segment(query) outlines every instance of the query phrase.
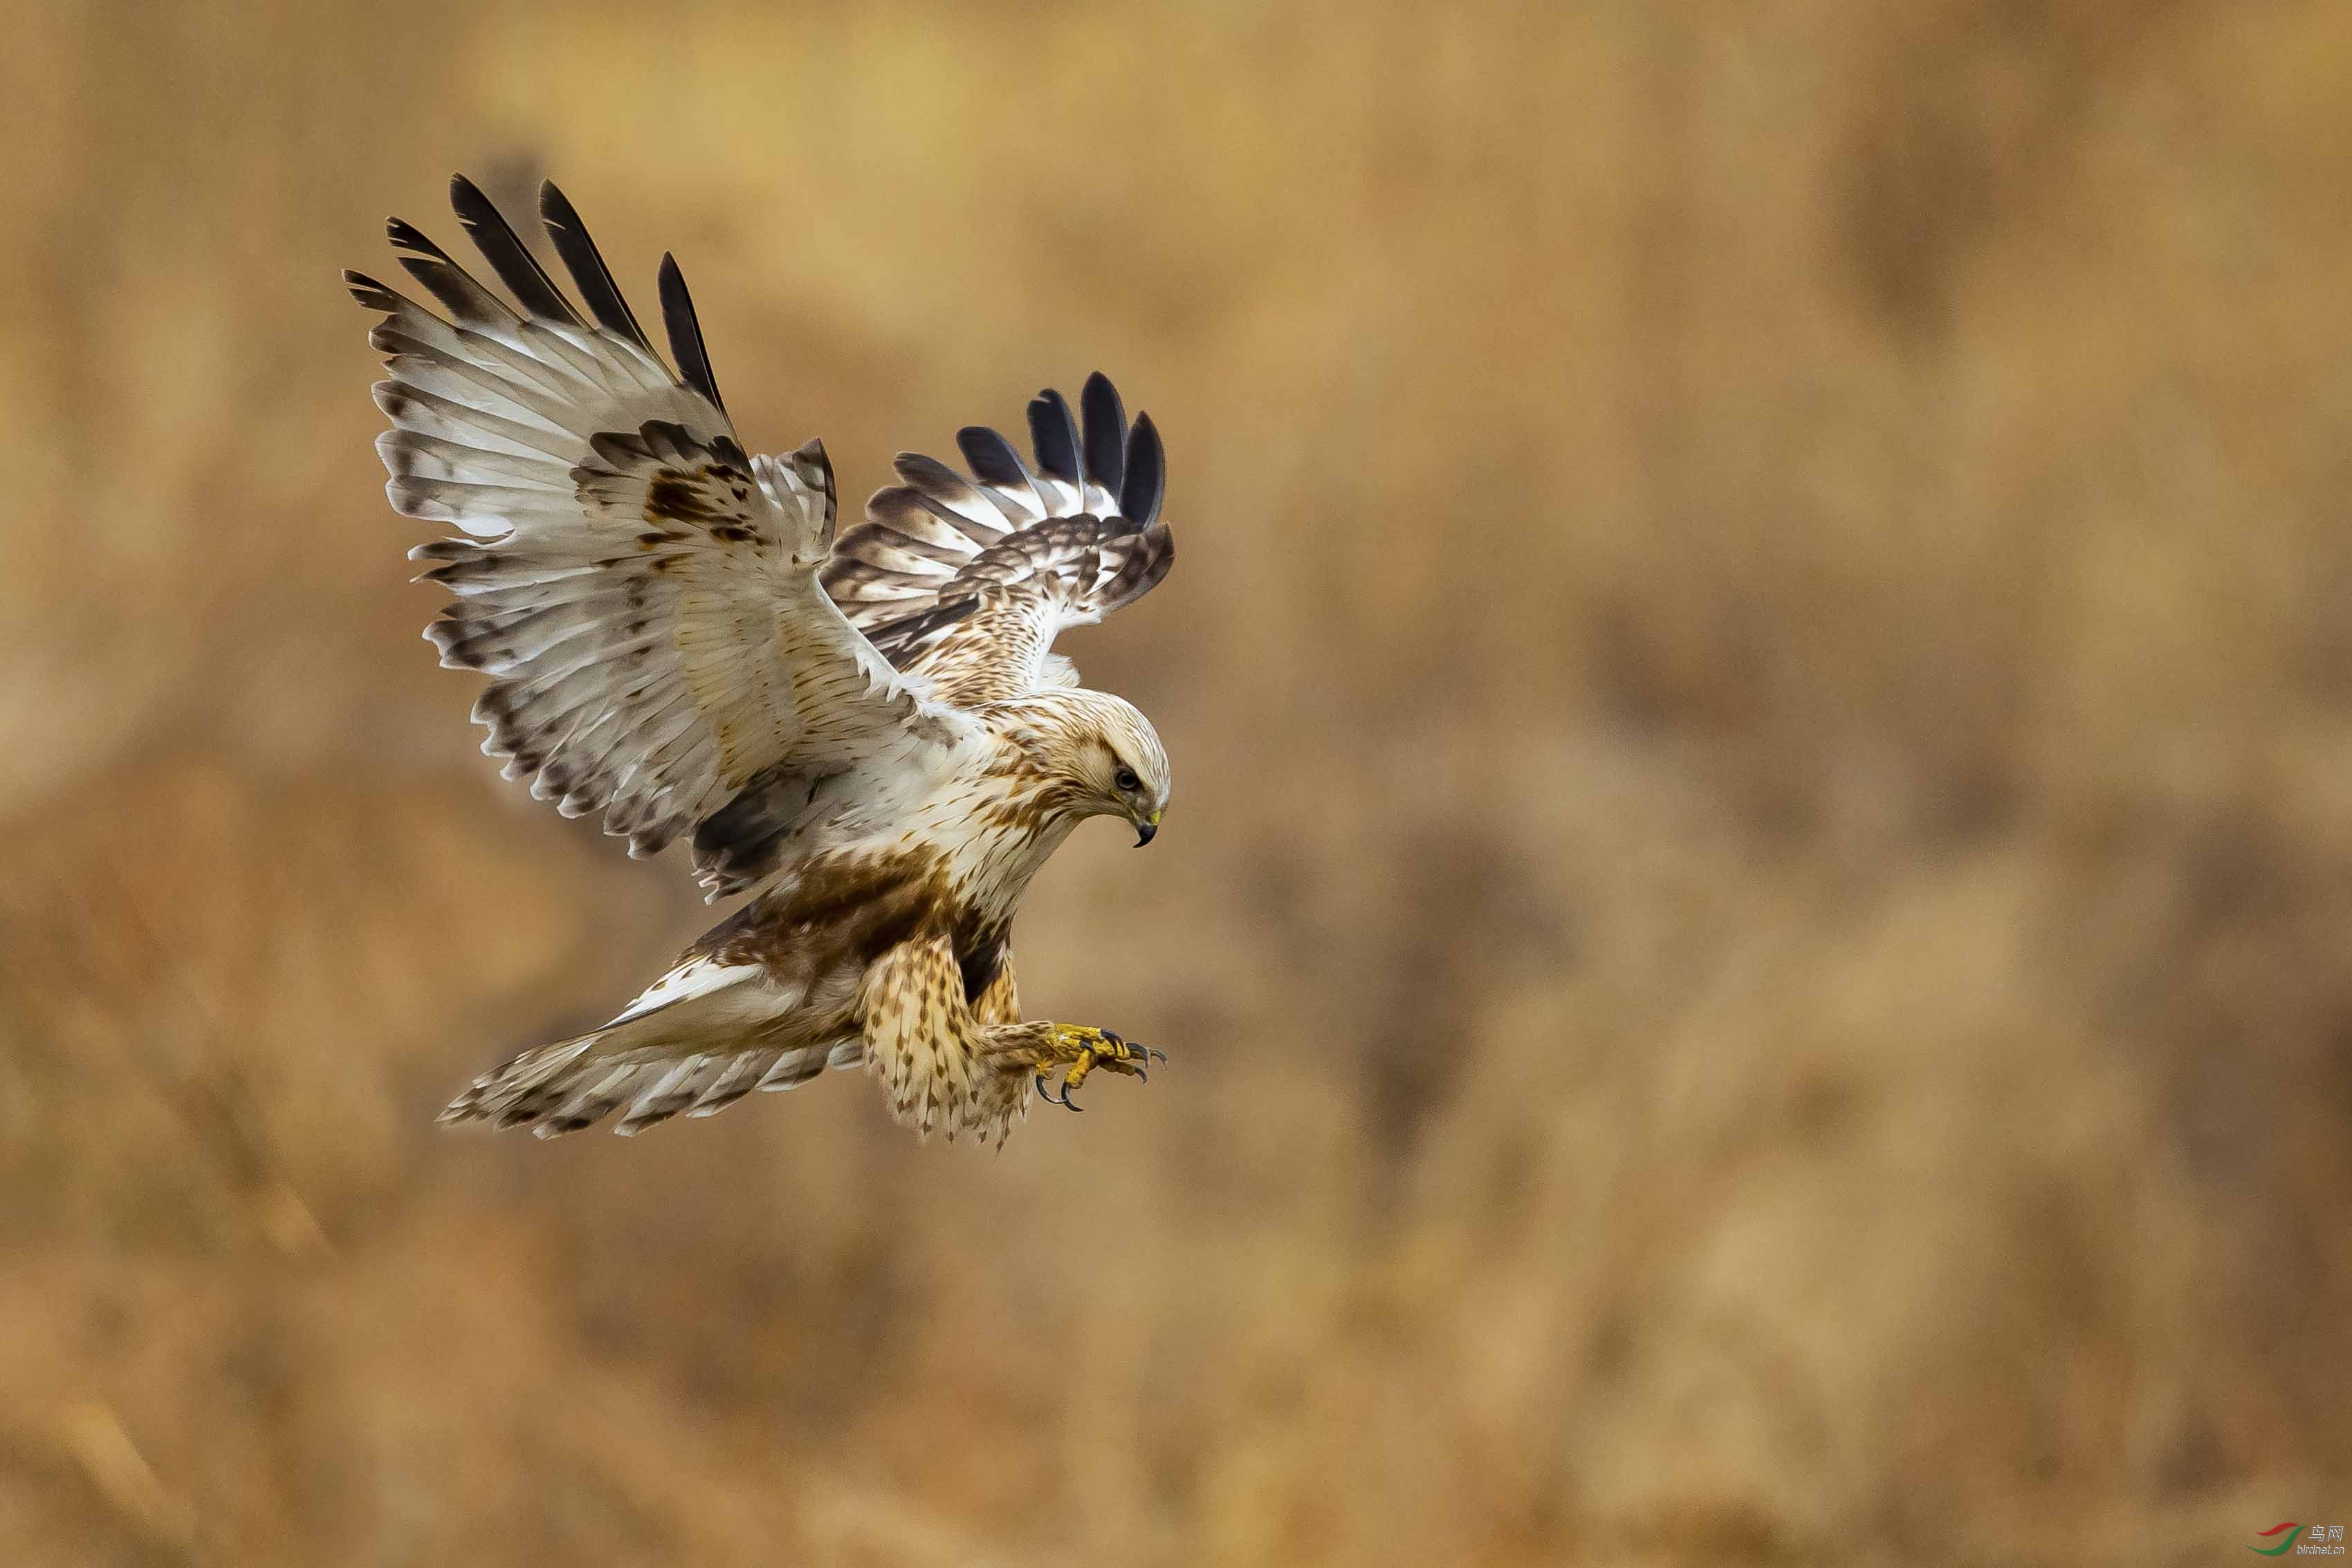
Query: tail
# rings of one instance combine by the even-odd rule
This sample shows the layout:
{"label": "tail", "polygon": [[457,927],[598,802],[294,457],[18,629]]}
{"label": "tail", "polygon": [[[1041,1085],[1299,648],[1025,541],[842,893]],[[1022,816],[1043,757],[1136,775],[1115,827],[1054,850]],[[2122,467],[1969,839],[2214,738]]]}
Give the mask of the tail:
{"label": "tail", "polygon": [[501,1128],[528,1125],[541,1138],[581,1131],[625,1108],[614,1130],[626,1136],[678,1114],[711,1115],[753,1091],[787,1091],[833,1066],[855,1066],[862,1061],[862,1041],[789,1049],[756,1046],[729,1052],[703,1051],[681,1057],[667,1052],[608,1048],[614,1030],[602,1030],[528,1051],[481,1077],[440,1113],[443,1124],[481,1120]]}
{"label": "tail", "polygon": [[586,1034],[527,1051],[477,1079],[439,1114],[442,1124],[482,1120],[500,1128],[528,1125],[541,1138],[583,1130],[621,1111],[614,1131],[626,1136],[677,1115],[708,1116],[754,1091],[790,1090],[833,1066],[855,1066],[863,1061],[863,1040],[856,1037],[812,1044],[783,1045],[761,1041],[758,1026],[779,1021],[759,1007],[765,977],[752,966],[717,966],[706,959],[684,965],[656,984],[612,1023]]}

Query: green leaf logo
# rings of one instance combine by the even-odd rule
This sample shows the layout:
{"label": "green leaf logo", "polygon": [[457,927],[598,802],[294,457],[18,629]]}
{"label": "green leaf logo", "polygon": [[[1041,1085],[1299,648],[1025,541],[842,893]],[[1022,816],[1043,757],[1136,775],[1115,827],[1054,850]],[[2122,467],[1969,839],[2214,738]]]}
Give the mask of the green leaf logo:
{"label": "green leaf logo", "polygon": [[2294,1521],[2286,1521],[2257,1533],[2263,1538],[2281,1537],[2276,1544],[2268,1547],[2249,1545],[2248,1549],[2264,1556],[2282,1556],[2294,1544],[2298,1524]]}

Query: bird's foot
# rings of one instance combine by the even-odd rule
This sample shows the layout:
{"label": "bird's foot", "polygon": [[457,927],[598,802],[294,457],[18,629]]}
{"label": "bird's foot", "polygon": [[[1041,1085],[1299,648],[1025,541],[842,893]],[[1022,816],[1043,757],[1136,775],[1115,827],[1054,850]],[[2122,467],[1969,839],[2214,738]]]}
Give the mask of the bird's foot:
{"label": "bird's foot", "polygon": [[[1148,1081],[1147,1064],[1150,1060],[1167,1061],[1165,1052],[1127,1040],[1113,1031],[1080,1025],[1055,1024],[1035,1071],[1035,1082],[1042,1098],[1072,1111],[1081,1110],[1070,1095],[1097,1069]],[[1052,1071],[1066,1061],[1069,1064],[1057,1074]],[[1058,1098],[1054,1091],[1056,1081],[1061,1088]]]}

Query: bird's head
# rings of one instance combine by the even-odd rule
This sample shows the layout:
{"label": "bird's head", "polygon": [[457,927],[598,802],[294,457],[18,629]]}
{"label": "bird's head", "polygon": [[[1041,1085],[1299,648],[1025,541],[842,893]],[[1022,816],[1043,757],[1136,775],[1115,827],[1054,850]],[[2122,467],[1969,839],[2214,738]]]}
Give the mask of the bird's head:
{"label": "bird's head", "polygon": [[1152,726],[1129,702],[1108,694],[1076,687],[1042,694],[1034,700],[1052,714],[1039,713],[1045,736],[1043,760],[1066,808],[1080,816],[1118,816],[1136,826],[1138,848],[1150,842],[1156,834],[1171,790],[1171,770],[1166,753]]}

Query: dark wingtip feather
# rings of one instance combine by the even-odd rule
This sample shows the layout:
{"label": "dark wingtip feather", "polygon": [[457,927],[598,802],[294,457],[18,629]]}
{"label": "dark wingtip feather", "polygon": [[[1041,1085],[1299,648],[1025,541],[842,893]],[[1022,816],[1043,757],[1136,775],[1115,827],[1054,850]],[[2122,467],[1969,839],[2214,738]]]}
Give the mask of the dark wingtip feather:
{"label": "dark wingtip feather", "polygon": [[492,323],[516,320],[515,314],[504,302],[493,295],[424,233],[405,221],[394,216],[386,221],[386,234],[391,245],[403,253],[397,256],[400,265],[462,323]]}
{"label": "dark wingtip feather", "polygon": [[1000,433],[991,427],[966,426],[957,432],[957,444],[973,476],[983,484],[1018,488],[1031,485],[1029,474],[1015,447]]}
{"label": "dark wingtip feather", "polygon": [[386,217],[384,226],[387,239],[395,246],[419,251],[434,256],[446,257],[437,246],[412,225],[396,215]]}
{"label": "dark wingtip feather", "polygon": [[625,302],[607,267],[570,201],[551,180],[541,187],[541,213],[543,225],[582,298],[601,326],[652,354],[652,346]]}
{"label": "dark wingtip feather", "polygon": [[583,326],[580,317],[496,206],[471,180],[460,172],[451,177],[450,200],[458,220],[486,260],[529,316]]}
{"label": "dark wingtip feather", "polygon": [[1039,471],[1046,476],[1075,485],[1082,482],[1078,424],[1063,395],[1050,387],[1038,394],[1028,406],[1027,413]]}
{"label": "dark wingtip feather", "polygon": [[369,275],[347,267],[341,271],[341,279],[346,288],[362,306],[388,313],[397,313],[407,302],[397,292]]}
{"label": "dark wingtip feather", "polygon": [[711,371],[703,335],[682,273],[672,255],[665,252],[659,271],[658,293],[672,352],[684,382],[723,413],[725,408]]}
{"label": "dark wingtip feather", "polygon": [[1125,453],[1126,473],[1119,500],[1121,514],[1139,525],[1147,526],[1157,520],[1165,495],[1165,460],[1162,443],[1148,413],[1139,414],[1129,435]]}
{"label": "dark wingtip feather", "polygon": [[1122,402],[1113,384],[1098,371],[1089,375],[1081,391],[1081,407],[1084,417],[1084,455],[1088,480],[1117,497],[1122,494],[1127,429]]}

